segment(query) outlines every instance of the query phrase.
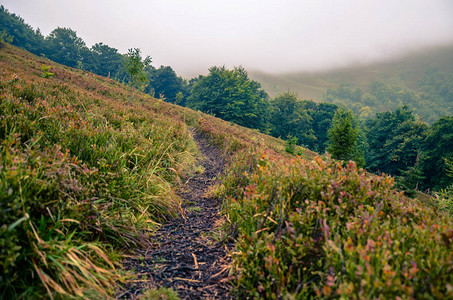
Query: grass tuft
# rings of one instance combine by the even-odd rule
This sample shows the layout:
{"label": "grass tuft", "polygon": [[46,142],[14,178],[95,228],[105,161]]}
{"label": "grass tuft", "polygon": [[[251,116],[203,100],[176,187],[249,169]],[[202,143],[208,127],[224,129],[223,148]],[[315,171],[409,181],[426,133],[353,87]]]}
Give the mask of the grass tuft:
{"label": "grass tuft", "polygon": [[[7,44],[0,52],[0,153],[0,298],[110,298],[124,278],[117,267],[118,253],[121,249],[142,246],[149,243],[150,237],[163,221],[181,210],[180,201],[174,190],[181,177],[186,176],[195,164],[195,147],[182,116],[189,123],[193,117],[185,111],[173,111],[170,105],[157,103],[155,99],[139,94],[131,102],[127,88],[114,81],[67,68],[35,57]],[[42,72],[49,72],[51,67],[53,75],[42,76]]]}

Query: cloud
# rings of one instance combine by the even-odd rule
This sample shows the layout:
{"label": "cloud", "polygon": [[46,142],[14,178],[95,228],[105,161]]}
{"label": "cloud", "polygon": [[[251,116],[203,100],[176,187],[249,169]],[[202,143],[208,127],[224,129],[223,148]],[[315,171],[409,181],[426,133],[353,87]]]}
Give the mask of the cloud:
{"label": "cloud", "polygon": [[212,65],[225,65],[229,67],[241,65],[247,68],[269,72],[286,72],[302,70],[316,70],[339,67],[354,63],[365,63],[380,60],[414,50],[453,42],[453,2],[449,0],[402,0],[396,1],[382,0],[362,1],[280,0],[241,0],[218,1],[210,0],[185,0],[149,1],[101,0],[97,1],[79,0],[58,1],[54,0],[29,1],[21,0],[5,0],[5,7],[21,16],[33,27],[40,27],[45,35],[58,26],[73,28],[89,45],[101,41],[124,52],[129,48],[140,47],[144,53],[152,55],[155,65],[170,65],[180,74],[187,76],[203,73]]}

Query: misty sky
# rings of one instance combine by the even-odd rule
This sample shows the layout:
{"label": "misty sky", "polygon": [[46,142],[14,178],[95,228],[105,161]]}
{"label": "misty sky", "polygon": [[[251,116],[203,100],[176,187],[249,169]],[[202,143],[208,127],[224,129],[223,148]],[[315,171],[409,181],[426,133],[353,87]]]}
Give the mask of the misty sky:
{"label": "misty sky", "polygon": [[47,35],[57,27],[71,27],[90,46],[97,42],[103,42],[125,54],[129,48],[141,48],[143,54],[152,56],[154,66],[171,65],[179,75],[187,77],[206,72],[211,65],[224,65],[230,67],[242,65],[247,69],[274,72],[308,71],[340,67],[353,63],[366,63],[428,47],[453,43],[453,0],[447,0],[252,0],[56,0],[0,0],[8,10],[23,17],[28,24],[35,28],[40,28],[43,34]]}

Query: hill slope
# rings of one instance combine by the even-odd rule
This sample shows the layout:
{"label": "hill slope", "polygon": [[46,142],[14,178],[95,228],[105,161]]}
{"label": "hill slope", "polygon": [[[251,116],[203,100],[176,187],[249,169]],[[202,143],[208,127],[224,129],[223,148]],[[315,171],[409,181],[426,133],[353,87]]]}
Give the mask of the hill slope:
{"label": "hill slope", "polygon": [[437,48],[415,53],[391,60],[368,65],[351,67],[336,70],[321,72],[307,72],[283,74],[268,74],[260,72],[249,72],[251,77],[260,82],[265,90],[273,97],[289,90],[298,94],[300,98],[320,101],[329,88],[335,88],[342,84],[347,84],[354,88],[358,88],[365,89],[368,85],[374,81],[379,81],[389,85],[398,85],[412,90],[417,91],[419,87],[419,82],[427,70],[432,67],[436,67],[442,72],[453,74],[453,45]]}
{"label": "hill slope", "polygon": [[[2,298],[36,297],[46,291],[50,297],[75,295],[87,297],[94,294],[104,297],[112,296],[121,277],[114,263],[117,251],[125,247],[142,247],[150,242],[149,237],[164,220],[181,212],[181,202],[175,191],[180,182],[194,171],[198,152],[187,126],[211,128],[213,142],[236,149],[265,143],[272,152],[284,152],[284,142],[220,120],[207,115],[167,103],[138,92],[131,93],[130,88],[110,79],[60,65],[3,43],[0,52],[0,204],[0,262],[0,294]],[[235,135],[227,143],[224,137]]]}
{"label": "hill slope", "polygon": [[201,113],[160,101],[138,92],[132,94],[129,88],[109,79],[59,65],[6,44],[0,51],[0,292],[1,298],[113,298],[124,278],[118,258],[122,250],[137,247],[141,250],[152,241],[154,233],[165,220],[181,212],[181,200],[175,192],[180,186],[181,179],[187,178],[197,167],[195,159],[199,154],[189,130],[193,126],[211,145],[220,149],[227,159],[227,167],[218,185],[209,191],[209,196],[222,200],[223,225],[220,231],[224,239],[235,243],[230,268],[231,279],[240,298],[311,298],[316,297],[395,298],[430,297],[439,299],[453,297],[453,220],[433,204],[406,198],[393,188],[393,179],[386,176],[373,176],[356,167],[353,162],[344,165],[329,158],[314,158],[315,153],[306,150],[301,157],[287,155],[282,141]]}

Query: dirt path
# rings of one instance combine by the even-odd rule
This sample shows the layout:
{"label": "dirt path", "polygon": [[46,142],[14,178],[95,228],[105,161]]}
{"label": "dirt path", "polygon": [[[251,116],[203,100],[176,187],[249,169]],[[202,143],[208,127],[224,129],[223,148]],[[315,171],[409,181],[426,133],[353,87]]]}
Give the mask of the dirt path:
{"label": "dirt path", "polygon": [[220,220],[219,210],[221,204],[216,200],[205,196],[206,190],[216,182],[216,177],[224,170],[224,162],[221,152],[208,144],[197,132],[193,131],[194,138],[204,158],[200,163],[204,168],[204,173],[196,174],[185,183],[179,194],[183,201],[183,206],[186,216],[185,220],[181,217],[170,221],[159,229],[152,238],[154,242],[149,249],[139,249],[135,257],[127,259],[124,264],[127,269],[134,269],[141,279],[129,286],[127,291],[118,296],[122,298],[134,298],[141,293],[142,289],[152,287],[170,287],[177,291],[181,299],[231,299],[232,297],[228,292],[229,288],[225,282],[228,272],[227,265],[229,261],[228,252],[232,248],[231,244],[218,243],[212,237],[216,223]]}

